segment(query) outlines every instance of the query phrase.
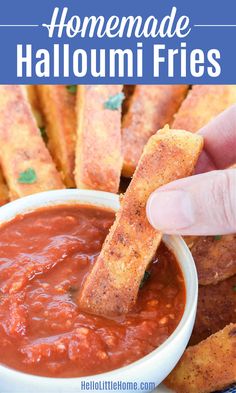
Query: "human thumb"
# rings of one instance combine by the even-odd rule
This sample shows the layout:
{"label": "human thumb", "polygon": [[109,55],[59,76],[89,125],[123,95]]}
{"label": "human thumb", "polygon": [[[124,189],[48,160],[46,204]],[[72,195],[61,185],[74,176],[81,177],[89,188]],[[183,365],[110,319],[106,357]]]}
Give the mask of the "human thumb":
{"label": "human thumb", "polygon": [[148,200],[146,209],[148,219],[152,226],[166,234],[199,235],[216,235],[234,233],[236,232],[236,169],[228,169],[224,170],[214,171],[178,180],[161,187],[152,193]]}

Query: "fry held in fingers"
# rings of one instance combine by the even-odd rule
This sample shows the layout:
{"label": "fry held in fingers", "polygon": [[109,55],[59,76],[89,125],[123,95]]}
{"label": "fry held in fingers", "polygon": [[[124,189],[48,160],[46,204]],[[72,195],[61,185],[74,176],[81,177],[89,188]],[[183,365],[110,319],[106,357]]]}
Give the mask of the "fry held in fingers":
{"label": "fry held in fingers", "polygon": [[92,189],[117,193],[119,186],[122,162],[121,145],[121,107],[123,99],[122,85],[93,85],[83,86],[79,85],[77,89],[77,132],[76,155],[75,178],[77,188]]}
{"label": "fry held in fingers", "polygon": [[122,174],[127,177],[131,177],[133,174],[140,158],[144,147],[150,137],[166,124],[171,124],[173,120],[173,117],[187,93],[188,89],[188,85],[136,85],[133,92],[128,91],[128,97],[125,102],[124,115],[122,121],[122,149],[124,158]]}
{"label": "fry held in fingers", "polygon": [[100,254],[85,282],[78,298],[79,305],[84,309],[95,314],[110,315],[128,312],[134,304],[136,300],[140,284],[146,268],[152,259],[161,240],[162,234],[154,229],[149,223],[146,216],[146,202],[151,193],[157,188],[176,179],[191,175],[203,146],[203,137],[180,130],[170,130],[166,127],[151,137],[145,148],[132,180],[122,200],[121,207],[117,214],[116,219],[106,239]]}
{"label": "fry held in fingers", "polygon": [[0,159],[3,174],[10,191],[10,199],[21,197],[38,192],[47,190],[63,188],[63,184],[50,155],[44,143],[32,114],[28,100],[23,87],[12,85],[0,85],[0,143],[4,148],[1,150]]}
{"label": "fry held in fingers", "polygon": [[205,173],[196,175],[191,178],[180,179],[170,183],[153,193],[149,199],[147,213],[151,224],[156,228],[167,234],[196,235],[209,235],[228,234],[236,232],[236,212],[234,208],[236,204],[236,195],[235,191],[236,175],[235,169],[228,169],[224,170],[212,171]]}

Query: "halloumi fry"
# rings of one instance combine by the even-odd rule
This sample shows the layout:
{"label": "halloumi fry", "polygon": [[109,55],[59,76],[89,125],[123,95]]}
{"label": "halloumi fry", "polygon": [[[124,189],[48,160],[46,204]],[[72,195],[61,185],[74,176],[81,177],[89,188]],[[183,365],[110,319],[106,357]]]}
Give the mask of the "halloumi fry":
{"label": "halloumi fry", "polygon": [[188,348],[185,352],[180,361],[165,381],[166,385],[177,393],[208,393],[225,388],[236,381],[236,324],[230,324],[222,330],[211,336],[197,345]]}
{"label": "halloumi fry", "polygon": [[212,334],[213,334],[222,329],[231,322],[236,323],[236,274],[226,280],[222,281],[215,285],[208,285],[199,287],[197,315],[192,335],[190,341],[190,345],[196,344],[205,339]]}
{"label": "halloumi fry", "polygon": [[43,127],[44,125],[44,120],[41,112],[40,107],[39,99],[37,91],[37,86],[35,85],[25,85],[26,95],[27,93],[28,100],[31,106],[31,109],[33,113],[36,120],[36,122],[39,128]]}
{"label": "halloumi fry", "polygon": [[181,128],[192,132],[196,132],[216,116],[230,106],[236,102],[236,85],[195,85],[189,92],[186,98],[183,102],[179,110],[175,115],[175,119],[172,125],[173,128]]}
{"label": "halloumi fry", "polygon": [[[119,186],[122,162],[121,147],[121,105],[123,97],[121,85],[90,85],[86,86],[78,86],[77,91],[77,135],[75,180],[78,188],[93,189],[117,193]],[[112,104],[109,109],[109,102]],[[113,100],[115,107],[112,106]]]}
{"label": "halloumi fry", "polygon": [[173,117],[187,93],[188,89],[188,85],[136,85],[133,94],[131,94],[125,103],[125,112],[122,121],[122,148],[124,157],[122,173],[124,176],[128,177],[132,176],[140,158],[144,147],[150,137],[166,124],[171,124],[173,120]]}
{"label": "halloumi fry", "polygon": [[122,200],[122,204],[98,258],[86,280],[79,295],[78,302],[82,308],[96,314],[108,315],[126,313],[135,303],[141,281],[147,266],[154,255],[163,235],[154,229],[149,223],[146,216],[146,202],[151,193],[159,187],[169,182],[192,174],[203,145],[203,137],[180,130],[170,130],[166,127],[150,138],[145,148],[132,180]]}
{"label": "halloumi fry", "polygon": [[12,85],[0,85],[0,143],[2,147],[0,155],[0,161],[3,173],[10,191],[10,198],[13,199],[38,192],[53,189],[63,188],[63,184],[49,153],[41,137],[40,132],[32,115],[28,101],[23,87]]}
{"label": "halloumi fry", "polygon": [[39,101],[37,92],[36,87],[36,85],[25,85],[26,91],[28,98],[29,101],[32,108],[39,108]]}
{"label": "halloumi fry", "polygon": [[59,171],[67,187],[74,187],[75,185],[74,177],[75,155],[76,125],[76,115],[75,110],[76,94],[68,90],[67,86],[61,85],[38,85],[37,90],[40,102],[42,112],[44,116],[46,131],[48,139],[47,145]]}
{"label": "halloumi fry", "polygon": [[214,284],[236,274],[236,234],[232,235],[216,236],[210,236],[200,237],[195,240],[191,248],[190,248],[195,262],[198,273],[199,283],[202,285]]}
{"label": "halloumi fry", "polygon": [[0,173],[0,206],[1,206],[8,202],[9,200],[9,191],[5,182],[2,175],[1,170]]}

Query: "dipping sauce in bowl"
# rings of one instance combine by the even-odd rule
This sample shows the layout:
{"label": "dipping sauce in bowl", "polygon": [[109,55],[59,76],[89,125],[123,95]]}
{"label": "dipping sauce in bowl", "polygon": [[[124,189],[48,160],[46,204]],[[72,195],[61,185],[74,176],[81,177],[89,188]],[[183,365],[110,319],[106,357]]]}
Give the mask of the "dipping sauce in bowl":
{"label": "dipping sauce in bowl", "polygon": [[129,314],[110,319],[87,314],[81,311],[74,300],[82,283],[99,253],[114,218],[114,212],[102,208],[83,205],[68,205],[46,207],[18,216],[0,227],[0,363],[21,371],[32,374],[51,377],[77,377],[97,374],[112,370],[134,362],[152,351],[165,341],[176,328],[183,314],[185,306],[185,286],[183,276],[173,253],[163,243],[159,248],[142,283],[136,305]]}

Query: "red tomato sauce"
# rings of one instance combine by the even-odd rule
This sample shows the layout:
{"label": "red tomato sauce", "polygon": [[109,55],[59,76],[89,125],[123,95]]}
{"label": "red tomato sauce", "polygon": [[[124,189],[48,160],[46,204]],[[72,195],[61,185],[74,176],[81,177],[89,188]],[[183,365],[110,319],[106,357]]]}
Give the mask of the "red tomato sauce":
{"label": "red tomato sauce", "polygon": [[129,314],[111,319],[87,314],[81,311],[74,300],[83,281],[99,253],[105,238],[114,219],[114,213],[108,210],[87,206],[69,205],[44,208],[18,217],[0,227],[0,363],[21,371],[32,374],[55,377],[74,377],[91,375],[107,371],[129,364],[149,353],[165,341],[178,325],[185,307],[185,288],[182,274],[173,254],[162,243],[148,269],[150,276],[140,289],[137,303]]}

